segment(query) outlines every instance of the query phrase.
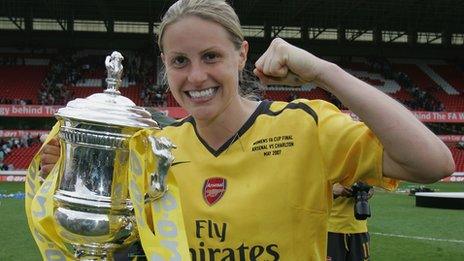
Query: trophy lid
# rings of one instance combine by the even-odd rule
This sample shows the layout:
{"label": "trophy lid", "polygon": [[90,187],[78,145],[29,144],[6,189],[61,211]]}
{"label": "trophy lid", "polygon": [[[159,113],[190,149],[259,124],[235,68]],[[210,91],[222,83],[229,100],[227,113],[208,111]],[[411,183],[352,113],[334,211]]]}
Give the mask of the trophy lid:
{"label": "trophy lid", "polygon": [[118,89],[121,84],[121,79],[123,66],[122,65],[123,56],[118,52],[113,52],[111,55],[106,57],[105,63],[108,75],[106,79],[108,86],[106,90],[102,93],[97,93],[85,98],[77,98],[67,103],[66,107],[59,109],[55,116],[59,118],[68,118],[80,121],[87,121],[101,123],[108,125],[112,125],[143,128],[146,127],[158,127],[158,124],[151,118],[151,114],[143,108],[135,105],[135,103],[128,98],[121,95]]}

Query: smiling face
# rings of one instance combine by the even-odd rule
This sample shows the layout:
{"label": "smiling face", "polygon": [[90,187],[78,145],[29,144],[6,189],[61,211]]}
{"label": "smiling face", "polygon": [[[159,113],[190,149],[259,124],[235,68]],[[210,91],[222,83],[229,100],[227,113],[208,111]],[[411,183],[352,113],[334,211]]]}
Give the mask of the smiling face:
{"label": "smiling face", "polygon": [[177,102],[185,109],[198,121],[207,121],[228,113],[232,113],[235,107],[240,106],[240,98],[238,90],[239,72],[245,66],[248,44],[244,41],[241,47],[238,51],[231,40],[228,32],[219,24],[194,16],[187,16],[166,27],[162,40],[163,48],[162,58],[166,68],[169,87]]}

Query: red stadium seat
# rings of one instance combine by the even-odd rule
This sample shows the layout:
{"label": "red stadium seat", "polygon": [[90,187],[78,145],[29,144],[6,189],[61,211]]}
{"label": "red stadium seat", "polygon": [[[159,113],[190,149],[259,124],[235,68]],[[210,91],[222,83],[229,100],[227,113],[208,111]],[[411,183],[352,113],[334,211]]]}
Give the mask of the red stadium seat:
{"label": "red stadium seat", "polygon": [[47,74],[48,66],[39,66],[25,65],[23,66],[0,66],[0,86],[2,86],[2,92],[0,95],[1,97],[9,99],[14,99],[31,100],[35,104],[37,104],[37,98],[39,89]]}
{"label": "red stadium seat", "polygon": [[456,68],[452,69],[454,67],[447,65],[428,65],[458,91],[462,94],[456,95],[449,95],[440,87],[424,72],[415,64],[394,64],[393,66],[396,71],[400,71],[408,75],[412,82],[420,88],[426,91],[443,103],[446,111],[464,111],[464,83],[462,74]]}
{"label": "red stadium seat", "polygon": [[464,149],[460,149],[455,146],[450,146],[450,149],[452,153],[453,157],[455,161],[456,167],[456,172],[464,172]]}
{"label": "red stadium seat", "polygon": [[29,147],[25,147],[12,149],[11,153],[6,156],[3,162],[6,165],[12,164],[13,165],[15,169],[27,169],[35,154],[39,151],[41,144],[42,143],[34,143]]}

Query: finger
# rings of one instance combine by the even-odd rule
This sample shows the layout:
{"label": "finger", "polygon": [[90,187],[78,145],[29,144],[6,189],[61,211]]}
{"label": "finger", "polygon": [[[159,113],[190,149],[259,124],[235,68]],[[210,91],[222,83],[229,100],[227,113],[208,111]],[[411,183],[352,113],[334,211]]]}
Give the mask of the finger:
{"label": "finger", "polygon": [[280,57],[276,54],[275,54],[270,57],[269,62],[268,72],[264,72],[269,76],[282,78],[285,77],[287,75],[288,69],[284,62],[283,61],[282,57]]}
{"label": "finger", "polygon": [[263,84],[270,84],[275,83],[279,80],[277,78],[271,77],[267,75],[263,72],[259,70],[255,69],[256,70],[255,74],[260,80]]}
{"label": "finger", "polygon": [[262,72],[267,76],[270,77],[280,77],[285,76],[281,74],[281,66],[279,62],[279,57],[276,56],[275,52],[270,52],[264,63]]}
{"label": "finger", "polygon": [[260,71],[256,69],[255,68],[254,73],[258,78],[259,78],[261,83],[267,85],[275,84],[279,84],[282,83],[283,78],[269,76]]}
{"label": "finger", "polygon": [[60,144],[58,138],[55,137],[53,138],[46,144],[51,145],[58,146],[59,148]]}
{"label": "finger", "polygon": [[41,168],[41,173],[44,178],[46,178],[53,168],[54,166],[54,164],[48,164],[46,165],[42,165]]}
{"label": "finger", "polygon": [[271,57],[270,56],[272,55],[267,55],[263,62],[263,69],[260,71],[262,72],[266,75],[269,75],[270,73],[270,61]]}
{"label": "finger", "polygon": [[41,164],[45,165],[52,164],[54,164],[53,165],[57,163],[59,159],[59,156],[55,155],[47,154],[43,154],[41,158]]}
{"label": "finger", "polygon": [[48,145],[45,145],[42,151],[42,154],[49,154],[56,155],[60,155],[60,147],[58,146],[52,145],[46,144]]}
{"label": "finger", "polygon": [[261,71],[263,71],[263,69],[265,61],[267,58],[269,52],[269,48],[268,50],[266,50],[264,54],[260,56],[260,57],[255,63],[255,67],[259,69]]}
{"label": "finger", "polygon": [[263,66],[263,62],[262,59],[263,61],[263,56],[261,56],[255,63],[255,68],[259,68],[257,69],[262,70]]}
{"label": "finger", "polygon": [[267,84],[266,79],[267,81],[267,78],[262,71],[261,71],[256,68],[253,71],[254,74],[258,77],[260,82],[265,85]]}

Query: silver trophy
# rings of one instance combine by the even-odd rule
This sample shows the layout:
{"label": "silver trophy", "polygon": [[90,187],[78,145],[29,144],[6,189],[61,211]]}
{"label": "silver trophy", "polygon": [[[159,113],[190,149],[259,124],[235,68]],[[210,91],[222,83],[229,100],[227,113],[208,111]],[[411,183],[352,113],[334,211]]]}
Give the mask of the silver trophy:
{"label": "silver trophy", "polygon": [[[111,260],[115,251],[125,248],[138,239],[138,234],[132,205],[129,197],[127,164],[129,156],[128,143],[129,139],[134,133],[143,128],[157,128],[157,123],[151,119],[150,114],[145,109],[138,107],[129,99],[120,95],[118,89],[121,85],[122,65],[123,56],[118,52],[114,52],[107,57],[105,63],[108,73],[106,81],[108,86],[104,93],[94,94],[84,99],[76,99],[68,103],[66,107],[59,110],[55,116],[62,121],[59,134],[63,157],[60,163],[58,184],[54,194],[54,214],[55,222],[61,238],[70,251],[74,252],[76,257],[82,260]],[[151,149],[158,158],[158,171],[151,175],[151,191],[146,196],[146,201],[154,200],[162,196],[166,189],[164,178],[173,159],[171,150],[174,146],[165,138],[148,137],[146,149]]]}

